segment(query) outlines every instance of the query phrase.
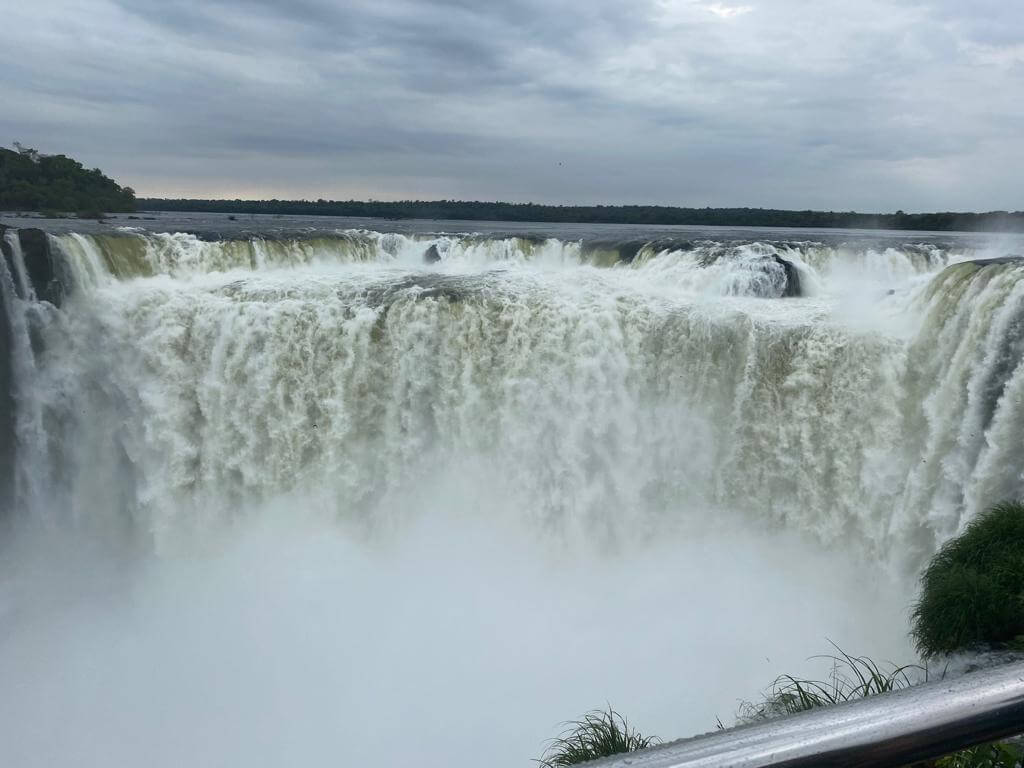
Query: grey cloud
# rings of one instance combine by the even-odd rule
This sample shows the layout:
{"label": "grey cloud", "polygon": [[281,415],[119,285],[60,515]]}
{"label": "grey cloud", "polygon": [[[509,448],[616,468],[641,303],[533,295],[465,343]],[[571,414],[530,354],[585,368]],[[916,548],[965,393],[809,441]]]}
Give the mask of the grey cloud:
{"label": "grey cloud", "polygon": [[15,17],[17,30],[0,49],[0,136],[78,155],[146,193],[241,194],[253,189],[279,196],[455,197],[880,209],[1024,207],[1024,201],[1006,198],[1024,159],[1014,140],[1024,122],[1024,107],[1010,94],[1022,92],[1024,73],[1013,57],[1024,41],[1024,14],[1011,3],[890,0],[800,2],[796,0],[744,0],[753,12],[723,20],[691,0],[640,0],[636,2],[516,0],[492,4],[461,0],[301,0],[287,3],[270,0],[117,0],[86,9],[68,0],[41,0]]}

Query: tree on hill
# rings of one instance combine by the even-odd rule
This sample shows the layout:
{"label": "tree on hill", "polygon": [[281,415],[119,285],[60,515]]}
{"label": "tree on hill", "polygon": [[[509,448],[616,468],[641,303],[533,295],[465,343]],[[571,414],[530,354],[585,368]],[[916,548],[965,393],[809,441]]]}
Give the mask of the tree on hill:
{"label": "tree on hill", "polygon": [[129,187],[122,187],[97,169],[87,169],[79,162],[62,154],[47,155],[15,143],[15,150],[0,148],[0,210],[55,210],[65,212],[99,211],[106,212],[134,211],[135,207],[135,192]]}

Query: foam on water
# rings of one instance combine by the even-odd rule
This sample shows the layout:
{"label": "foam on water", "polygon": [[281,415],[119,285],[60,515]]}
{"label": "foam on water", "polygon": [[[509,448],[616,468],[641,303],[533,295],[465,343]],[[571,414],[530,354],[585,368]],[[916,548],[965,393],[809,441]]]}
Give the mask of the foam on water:
{"label": "foam on water", "polygon": [[[985,505],[1021,493],[1023,282],[1018,263],[977,266],[978,251],[924,245],[886,248],[799,242],[664,242],[614,246],[546,237],[394,234],[354,230],[289,238],[206,239],[183,233],[66,234],[50,240],[75,283],[61,309],[26,298],[24,264],[4,272],[4,306],[18,332],[18,534],[4,548],[0,674],[14,682],[0,693],[0,734],[25,764],[252,765],[402,763],[429,753],[449,764],[524,764],[558,723],[608,699],[640,723],[671,737],[708,728],[781,672],[800,672],[828,637],[856,652],[910,660],[904,615],[919,564]],[[48,739],[50,717],[69,724],[62,739]],[[795,269],[802,297],[783,299]]]}

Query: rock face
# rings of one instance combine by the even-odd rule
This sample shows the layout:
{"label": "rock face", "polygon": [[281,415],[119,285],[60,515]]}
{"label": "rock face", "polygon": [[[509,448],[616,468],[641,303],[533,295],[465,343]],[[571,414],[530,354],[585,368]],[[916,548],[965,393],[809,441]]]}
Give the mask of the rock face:
{"label": "rock face", "polygon": [[0,281],[4,281],[5,285],[0,285],[0,522],[6,518],[14,491],[15,441],[15,416],[13,394],[12,351],[12,330],[9,314],[12,308],[7,306],[5,297],[13,294],[12,272],[10,266],[13,255],[10,247],[4,238],[5,229],[0,225],[0,247],[3,257],[3,263],[0,267]]}
{"label": "rock face", "polygon": [[1018,255],[1005,255],[1007,256],[978,259],[974,259],[967,262],[980,266],[1020,263],[1024,263],[1024,256]]}
{"label": "rock face", "polygon": [[18,230],[18,235],[22,250],[26,271],[38,299],[50,302],[59,307],[63,302],[65,294],[65,287],[68,283],[67,275],[64,274],[63,265],[52,252],[47,234],[39,229],[30,228]]}
{"label": "rock face", "polygon": [[[1018,306],[1016,316],[1007,323],[995,349],[991,353],[991,363],[977,390],[982,410],[982,430],[987,429],[994,417],[999,401],[1003,396],[1015,370],[1024,356],[1024,307]],[[1017,255],[1007,255],[1000,257],[974,259],[968,262],[981,268],[999,265],[1024,265],[1024,257]]]}
{"label": "rock face", "polygon": [[430,264],[436,263],[441,261],[441,256],[436,245],[436,244],[429,247],[424,254],[423,258],[425,263]]}
{"label": "rock face", "polygon": [[14,272],[13,262],[12,264],[13,256],[9,243],[7,241],[6,236],[8,231],[17,231],[5,225],[0,224],[0,256],[2,256],[9,274],[13,276]]}
{"label": "rock face", "polygon": [[[37,300],[60,306],[71,283],[68,271],[59,253],[53,253],[47,234],[38,228],[16,229],[0,225],[0,326],[0,522],[5,518],[10,509],[15,489],[17,403],[14,396],[14,345],[16,328],[13,301],[29,299],[22,285],[26,277],[31,286]],[[19,246],[25,275],[20,275],[20,265],[15,257]],[[16,237],[16,245],[11,244]]]}
{"label": "rock face", "polygon": [[773,258],[784,270],[786,278],[786,286],[782,295],[784,297],[800,297],[802,293],[799,272],[795,266],[790,262],[776,255]]}

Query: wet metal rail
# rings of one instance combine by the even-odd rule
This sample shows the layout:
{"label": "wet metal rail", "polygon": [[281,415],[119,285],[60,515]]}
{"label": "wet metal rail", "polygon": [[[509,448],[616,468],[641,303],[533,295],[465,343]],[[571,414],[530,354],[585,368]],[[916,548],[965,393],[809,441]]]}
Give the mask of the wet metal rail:
{"label": "wet metal rail", "polygon": [[645,751],[626,754],[591,763],[596,768],[850,768],[858,767],[897,768],[919,761],[933,759],[964,748],[1024,733],[1024,663],[1016,663],[974,672],[952,680],[927,683],[900,691],[670,743]]}

